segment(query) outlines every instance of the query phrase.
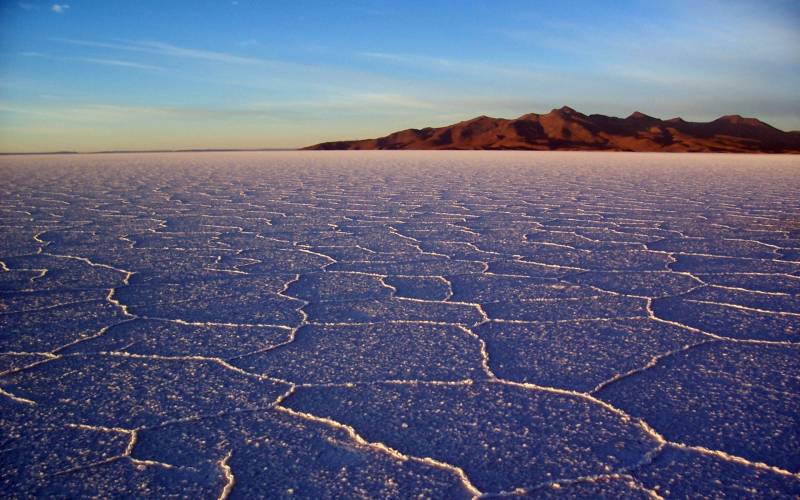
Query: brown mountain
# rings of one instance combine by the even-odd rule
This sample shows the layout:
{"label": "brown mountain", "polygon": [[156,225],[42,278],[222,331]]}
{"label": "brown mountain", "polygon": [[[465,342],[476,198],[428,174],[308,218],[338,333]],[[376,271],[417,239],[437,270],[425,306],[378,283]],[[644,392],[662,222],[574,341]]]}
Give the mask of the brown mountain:
{"label": "brown mountain", "polygon": [[800,153],[800,132],[784,132],[756,119],[733,115],[724,116],[710,122],[687,122],[680,118],[663,120],[636,112],[624,119],[596,114],[586,115],[566,106],[544,114],[527,114],[515,119],[507,119],[482,116],[444,127],[403,130],[377,139],[370,139],[327,142],[304,148],[311,150],[372,150],[376,149],[461,150],[598,150],[621,151],[776,153]]}

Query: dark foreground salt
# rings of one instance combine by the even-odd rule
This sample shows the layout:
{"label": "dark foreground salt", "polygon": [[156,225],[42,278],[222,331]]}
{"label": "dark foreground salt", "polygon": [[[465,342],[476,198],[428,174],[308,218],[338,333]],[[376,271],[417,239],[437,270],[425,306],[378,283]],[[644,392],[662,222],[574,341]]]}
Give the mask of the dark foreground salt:
{"label": "dark foreground salt", "polygon": [[272,152],[268,153],[140,154],[7,157],[0,159],[0,476],[6,496],[96,496],[457,498],[510,492],[533,497],[796,497],[800,492],[800,164],[793,156],[458,152]]}

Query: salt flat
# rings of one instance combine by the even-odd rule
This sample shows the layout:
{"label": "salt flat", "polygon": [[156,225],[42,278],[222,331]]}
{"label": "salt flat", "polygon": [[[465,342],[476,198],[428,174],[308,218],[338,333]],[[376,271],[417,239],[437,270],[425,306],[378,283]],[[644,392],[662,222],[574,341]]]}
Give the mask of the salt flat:
{"label": "salt flat", "polygon": [[259,152],[33,156],[0,158],[0,442],[1,488],[7,496],[116,496],[457,498],[508,493],[531,497],[797,497],[800,485],[800,159],[790,156],[493,152]]}

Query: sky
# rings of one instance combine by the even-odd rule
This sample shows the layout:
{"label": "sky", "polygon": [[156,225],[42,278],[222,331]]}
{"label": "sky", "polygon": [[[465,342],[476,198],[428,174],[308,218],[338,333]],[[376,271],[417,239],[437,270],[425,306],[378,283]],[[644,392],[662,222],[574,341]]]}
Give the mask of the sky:
{"label": "sky", "polygon": [[726,114],[753,116],[784,130],[800,130],[800,2],[795,0],[721,1],[537,1],[533,0],[463,1],[143,0],[63,0],[56,2],[0,0],[0,152],[27,151],[212,148],[293,148],[330,140],[376,137],[405,128],[445,125],[480,115],[509,118],[568,105],[582,112],[626,116],[636,110],[658,117],[708,121]]}

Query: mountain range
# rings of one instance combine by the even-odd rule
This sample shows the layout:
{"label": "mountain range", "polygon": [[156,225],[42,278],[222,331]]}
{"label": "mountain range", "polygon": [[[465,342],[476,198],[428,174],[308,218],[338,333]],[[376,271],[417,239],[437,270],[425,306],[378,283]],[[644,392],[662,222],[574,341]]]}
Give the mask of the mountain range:
{"label": "mountain range", "polygon": [[586,150],[664,152],[791,153],[800,153],[800,131],[785,132],[754,118],[748,118],[737,115],[727,115],[709,122],[691,122],[678,118],[663,120],[636,111],[626,118],[611,117],[599,114],[587,115],[565,106],[545,114],[529,113],[514,119],[497,118],[482,116],[444,127],[401,130],[380,138],[326,142],[303,148],[310,150],[517,150]]}

